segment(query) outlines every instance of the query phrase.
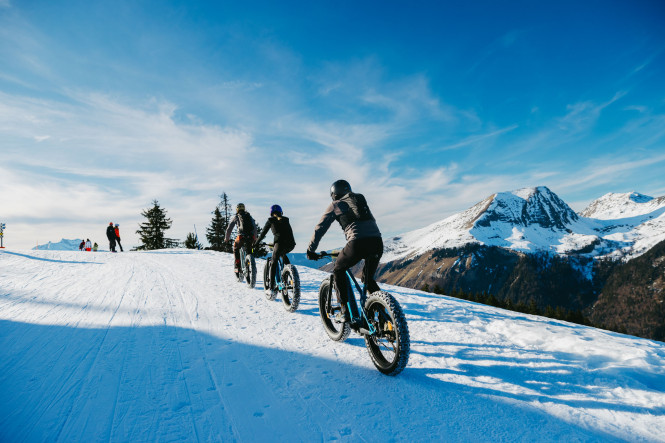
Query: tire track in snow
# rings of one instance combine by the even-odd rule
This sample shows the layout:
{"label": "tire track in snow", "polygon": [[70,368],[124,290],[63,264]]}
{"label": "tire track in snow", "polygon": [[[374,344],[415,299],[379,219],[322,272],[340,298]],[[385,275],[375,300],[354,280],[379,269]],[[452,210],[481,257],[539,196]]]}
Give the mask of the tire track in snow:
{"label": "tire track in snow", "polygon": [[[188,325],[188,329],[192,331],[206,370],[206,377],[212,386],[212,389],[206,389],[207,392],[214,390],[222,410],[221,411],[231,424],[232,438],[240,442],[241,438],[238,430],[238,426],[233,416],[227,412],[231,410],[230,406],[221,393],[220,386],[217,381],[208,358],[206,349],[202,344],[204,340],[196,328],[187,309],[187,304],[184,297],[182,288],[177,286],[175,282],[177,281],[181,282],[185,280],[179,271],[175,270],[153,260],[155,264],[167,271],[170,276],[178,275],[179,278],[174,278],[171,287],[179,294],[180,302],[187,319]],[[188,388],[188,398],[190,403],[189,407],[193,425],[196,431],[197,424],[192,411],[193,405]],[[180,340],[176,341],[180,358],[181,370],[183,366],[182,353],[180,347]],[[183,327],[176,322],[174,310],[171,309],[174,325]],[[195,309],[198,319],[198,297],[194,296],[196,302]],[[188,294],[194,294],[193,290],[189,289]],[[197,441],[200,441],[199,436],[197,430]],[[186,376],[181,372],[186,383]],[[162,276],[163,280],[166,286],[166,279]],[[212,436],[207,436],[208,440]],[[172,309],[174,304],[171,304]]]}
{"label": "tire track in snow", "polygon": [[[94,357],[88,366],[84,371],[84,375],[79,378],[79,382],[76,385],[78,388],[76,393],[71,396],[72,400],[65,415],[66,418],[59,428],[54,441],[59,441],[64,432],[68,432],[68,425],[72,419],[77,420],[80,416],[73,416],[72,411],[79,408],[84,387],[91,382],[90,377],[99,361],[99,357],[103,348],[104,348],[114,319],[123,303],[134,276],[134,267],[132,264],[131,272],[123,286],[123,290],[119,301],[107,323],[104,333],[96,349]],[[87,354],[85,358],[80,360],[77,369],[87,360]],[[68,379],[72,377],[77,371],[72,371]],[[49,406],[50,407],[59,399],[54,399]],[[126,354],[128,346],[122,346]],[[109,284],[108,287],[113,288],[114,284]],[[118,344],[111,346],[113,350]],[[107,289],[107,296],[111,294]],[[112,275],[117,275],[117,273],[109,273]],[[65,438],[66,442],[71,439]],[[66,386],[67,382],[61,386]],[[83,402],[87,402],[87,397]],[[124,357],[123,359],[123,367],[124,365]],[[78,431],[83,431],[79,428]]]}

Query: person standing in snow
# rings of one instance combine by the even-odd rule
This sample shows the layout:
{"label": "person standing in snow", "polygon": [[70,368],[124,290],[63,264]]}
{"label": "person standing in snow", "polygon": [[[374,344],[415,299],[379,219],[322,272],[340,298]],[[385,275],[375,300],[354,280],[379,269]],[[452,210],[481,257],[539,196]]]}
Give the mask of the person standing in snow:
{"label": "person standing in snow", "polygon": [[116,244],[116,237],[115,230],[113,224],[113,222],[110,222],[108,228],[107,226],[106,234],[109,241],[110,249],[111,252],[116,252],[115,248]]}
{"label": "person standing in snow", "polygon": [[92,249],[95,252],[99,251],[98,250],[98,244],[95,242]]}
{"label": "person standing in snow", "polygon": [[86,239],[85,246],[85,250],[88,251],[88,252],[92,250],[92,245],[90,240],[88,239]]}
{"label": "person standing in snow", "polygon": [[366,282],[369,294],[380,290],[374,278],[381,257],[383,253],[383,244],[381,234],[364,196],[360,194],[353,193],[349,183],[344,180],[338,180],[331,185],[330,194],[333,201],[327,208],[316,227],[307,250],[307,259],[316,260],[321,257],[315,252],[321,240],[333,222],[337,220],[344,231],[347,243],[340,253],[335,263],[333,272],[337,295],[341,306],[341,311],[337,315],[337,321],[351,322],[347,306],[348,300],[348,279],[345,274],[347,270],[364,259],[365,261],[363,274],[367,280]]}
{"label": "person standing in snow", "polygon": [[248,249],[251,248],[253,242],[257,234],[257,228],[256,223],[249,213],[245,209],[245,205],[242,203],[238,203],[236,207],[236,214],[231,220],[227,228],[225,235],[225,241],[229,241],[232,232],[235,226],[238,226],[238,233],[233,245],[233,249],[235,260],[234,271],[237,278],[239,274],[240,262],[240,249],[243,243],[247,246]]}
{"label": "person standing in snow", "polygon": [[119,231],[119,223],[118,225],[116,222],[114,231],[115,233],[117,245],[119,246],[121,252],[124,252],[122,247],[121,242]]}
{"label": "person standing in snow", "polygon": [[85,242],[83,239],[79,245],[79,250],[82,251],[83,251],[85,246]]}

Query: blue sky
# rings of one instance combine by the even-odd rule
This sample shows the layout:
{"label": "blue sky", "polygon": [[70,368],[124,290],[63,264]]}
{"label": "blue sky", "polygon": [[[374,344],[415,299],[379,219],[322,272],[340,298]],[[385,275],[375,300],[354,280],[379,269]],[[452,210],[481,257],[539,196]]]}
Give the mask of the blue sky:
{"label": "blue sky", "polygon": [[[25,248],[62,238],[88,237],[104,244],[104,228],[109,221],[120,222],[125,244],[134,244],[141,211],[157,198],[175,223],[169,234],[182,240],[195,224],[201,238],[222,190],[235,202],[242,201],[261,223],[272,203],[280,203],[293,221],[299,249],[303,251],[328,200],[329,184],[339,178],[349,179],[355,191],[366,194],[385,237],[416,229],[470,207],[492,193],[532,186],[546,185],[578,211],[605,193],[636,191],[655,196],[665,195],[665,7],[663,1],[451,2],[318,2],[34,1],[0,0],[0,221],[7,223],[6,245]],[[334,227],[321,245],[329,248],[343,243],[342,231]]]}

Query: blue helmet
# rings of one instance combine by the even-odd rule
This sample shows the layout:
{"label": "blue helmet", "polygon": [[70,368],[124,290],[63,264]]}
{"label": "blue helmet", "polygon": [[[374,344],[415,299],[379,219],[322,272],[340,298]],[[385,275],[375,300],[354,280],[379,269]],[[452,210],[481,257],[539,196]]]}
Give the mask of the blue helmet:
{"label": "blue helmet", "polygon": [[274,205],[272,205],[270,209],[270,215],[277,213],[280,215],[284,214],[283,213],[281,206],[280,206],[276,204]]}

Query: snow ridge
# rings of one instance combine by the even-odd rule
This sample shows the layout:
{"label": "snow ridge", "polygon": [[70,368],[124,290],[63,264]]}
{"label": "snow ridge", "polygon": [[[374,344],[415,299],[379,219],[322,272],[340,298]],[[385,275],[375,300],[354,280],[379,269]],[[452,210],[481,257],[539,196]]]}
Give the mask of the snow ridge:
{"label": "snow ridge", "polygon": [[539,186],[494,194],[465,211],[424,228],[395,237],[386,242],[383,262],[418,256],[432,249],[461,247],[473,243],[505,248],[526,253],[543,252],[566,255],[575,254],[593,257],[610,256],[616,258],[630,259],[640,255],[665,238],[665,197],[655,198],[634,192],[623,194],[608,194],[593,202],[578,215],[561,199],[547,187]]}

